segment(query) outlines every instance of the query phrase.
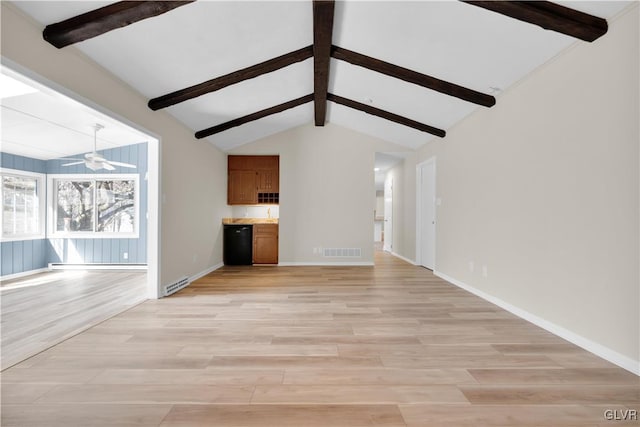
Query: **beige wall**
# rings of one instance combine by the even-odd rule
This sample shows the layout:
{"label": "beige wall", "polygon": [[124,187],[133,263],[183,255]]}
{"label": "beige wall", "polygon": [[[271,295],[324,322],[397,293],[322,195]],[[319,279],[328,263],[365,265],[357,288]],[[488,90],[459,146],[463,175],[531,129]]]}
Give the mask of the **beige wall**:
{"label": "beige wall", "polygon": [[[437,192],[443,203],[438,208],[436,270],[583,338],[602,352],[637,369],[640,358],[639,185],[639,10],[637,2],[631,10],[610,23],[609,33],[594,43],[579,42],[516,86],[499,96],[495,108],[480,110],[450,130],[445,139],[426,146],[415,160],[405,162],[406,186],[415,186],[415,164],[435,155],[437,159]],[[405,237],[396,251],[411,259],[415,258],[415,242]],[[405,230],[415,229],[415,203],[405,205]],[[488,277],[482,277],[482,265],[487,265]],[[473,274],[469,268],[470,260],[476,265]]]}
{"label": "beige wall", "polygon": [[161,284],[169,284],[183,275],[192,276],[222,262],[221,218],[230,211],[226,205],[226,156],[207,142],[195,140],[191,131],[164,112],[153,112],[146,105],[148,100],[90,60],[72,46],[58,50],[42,40],[42,28],[7,2],[2,2],[2,41],[1,50],[2,56],[96,104],[101,106],[157,135],[161,140],[161,188],[165,198],[161,211]]}
{"label": "beige wall", "polygon": [[[639,322],[639,209],[638,4],[633,5],[633,11],[610,23],[609,33],[592,44],[581,42],[499,97],[494,109],[482,109],[449,131],[447,138],[430,144],[395,170],[397,197],[394,207],[395,237],[394,250],[407,258],[415,258],[415,164],[433,155],[437,155],[437,192],[443,203],[438,209],[436,270],[561,327],[632,361],[640,361]],[[41,40],[41,29],[2,1],[2,55],[145,128],[161,137],[161,185],[167,201],[162,205],[162,284],[206,269],[221,261],[220,218],[231,212],[226,205],[226,156],[205,142],[193,140],[192,132],[163,112],[151,112],[146,106],[147,100],[69,46],[59,51]],[[327,262],[313,251],[314,247],[362,247],[364,263],[372,261],[373,193],[373,160],[375,151],[401,151],[397,146],[332,125],[317,129],[308,124],[237,149],[234,153],[281,154],[280,258],[284,262]],[[475,261],[476,272],[469,272],[468,261]],[[482,264],[487,266],[488,278],[480,274]]]}
{"label": "beige wall", "polygon": [[[375,191],[373,166],[376,151],[402,151],[401,147],[331,124],[320,128],[309,124],[292,129],[237,148],[230,154],[280,154],[280,230],[279,255],[281,263],[373,263],[373,216],[375,201],[371,196]],[[313,252],[313,248],[362,248],[362,258],[327,258]]]}

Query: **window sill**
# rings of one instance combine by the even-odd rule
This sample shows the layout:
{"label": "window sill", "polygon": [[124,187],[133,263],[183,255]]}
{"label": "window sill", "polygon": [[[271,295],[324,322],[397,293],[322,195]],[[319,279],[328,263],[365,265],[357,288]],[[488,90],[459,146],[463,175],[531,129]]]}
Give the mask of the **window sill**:
{"label": "window sill", "polygon": [[138,233],[92,233],[78,232],[76,233],[57,233],[48,235],[47,238],[52,239],[136,239],[140,237]]}
{"label": "window sill", "polygon": [[34,240],[39,240],[46,239],[46,237],[43,233],[42,235],[29,235],[10,237],[4,237],[0,238],[0,242],[4,243],[5,242],[25,241]]}

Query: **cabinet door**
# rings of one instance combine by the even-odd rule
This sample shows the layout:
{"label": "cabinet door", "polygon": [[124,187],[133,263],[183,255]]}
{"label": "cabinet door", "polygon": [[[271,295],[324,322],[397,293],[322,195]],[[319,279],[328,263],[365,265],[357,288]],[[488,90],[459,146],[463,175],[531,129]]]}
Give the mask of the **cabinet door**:
{"label": "cabinet door", "polygon": [[257,174],[258,180],[258,192],[263,193],[275,193],[279,192],[279,181],[278,170],[274,170],[258,170]]}
{"label": "cabinet door", "polygon": [[253,230],[254,234],[253,259],[254,264],[278,264],[278,224],[255,224]]}
{"label": "cabinet door", "polygon": [[256,178],[256,173],[253,171],[246,171],[239,170],[235,171],[229,171],[228,178],[228,205],[241,204],[253,204],[257,203]]}

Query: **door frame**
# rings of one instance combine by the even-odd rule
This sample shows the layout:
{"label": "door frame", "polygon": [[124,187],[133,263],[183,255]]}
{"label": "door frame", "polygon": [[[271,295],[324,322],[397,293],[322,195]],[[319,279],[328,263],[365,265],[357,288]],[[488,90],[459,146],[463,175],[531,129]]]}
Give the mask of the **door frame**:
{"label": "door frame", "polygon": [[422,179],[422,171],[424,166],[431,163],[433,164],[434,198],[433,205],[434,219],[436,226],[434,226],[433,241],[433,246],[434,250],[433,257],[433,271],[435,271],[437,252],[436,248],[437,238],[437,168],[436,156],[433,156],[424,161],[417,164],[416,167],[416,264],[428,268],[430,267],[423,265],[422,250],[422,236],[426,229],[426,225],[422,220],[422,200],[423,196]]}
{"label": "door frame", "polygon": [[147,145],[147,160],[148,164],[147,175],[147,282],[146,290],[148,299],[157,299],[162,296],[160,263],[161,255],[161,204],[160,200],[161,188],[161,148],[162,140],[160,136],[138,124],[83,96],[68,88],[39,74],[32,70],[5,57],[0,57],[0,63],[7,70],[32,80],[36,84],[42,86],[42,90],[55,92],[72,99],[87,107],[124,124],[148,136]]}
{"label": "door frame", "polygon": [[393,175],[386,175],[384,187],[384,208],[383,237],[383,250],[389,252],[393,253]]}

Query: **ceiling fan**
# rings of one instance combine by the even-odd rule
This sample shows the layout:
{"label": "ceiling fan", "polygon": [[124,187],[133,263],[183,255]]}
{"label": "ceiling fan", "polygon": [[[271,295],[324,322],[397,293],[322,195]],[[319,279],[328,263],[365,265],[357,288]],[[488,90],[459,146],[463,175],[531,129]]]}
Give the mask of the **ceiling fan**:
{"label": "ceiling fan", "polygon": [[75,158],[68,158],[64,160],[77,160],[73,162],[64,164],[61,166],[71,166],[85,163],[86,167],[94,171],[102,169],[111,170],[115,170],[114,166],[118,166],[128,168],[136,168],[136,165],[114,161],[107,160],[105,157],[97,152],[97,132],[105,127],[100,124],[94,124],[94,148],[93,152],[87,153],[84,155],[84,159]]}

